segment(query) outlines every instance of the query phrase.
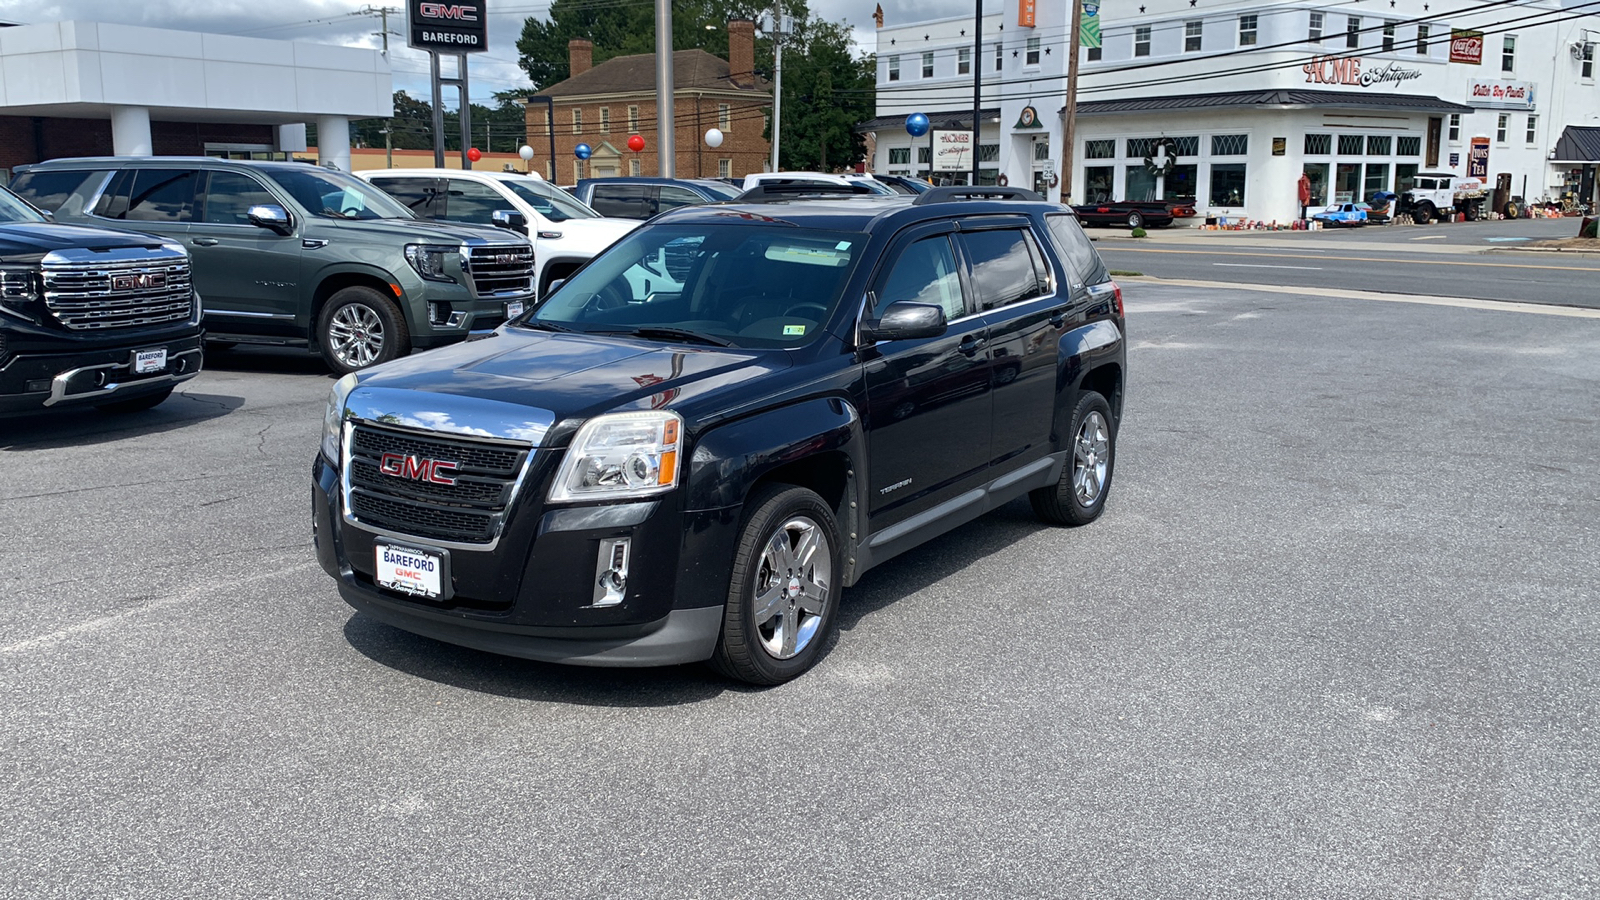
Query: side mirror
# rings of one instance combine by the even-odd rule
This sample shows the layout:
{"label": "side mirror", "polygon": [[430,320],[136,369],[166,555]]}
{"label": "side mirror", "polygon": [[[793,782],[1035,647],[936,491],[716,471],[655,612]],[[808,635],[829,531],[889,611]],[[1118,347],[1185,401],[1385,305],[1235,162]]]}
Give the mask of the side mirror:
{"label": "side mirror", "polygon": [[289,234],[291,227],[289,213],[282,207],[275,204],[264,204],[250,207],[247,214],[249,222],[258,227],[269,229],[281,235]]}
{"label": "side mirror", "polygon": [[48,222],[54,223],[55,219],[53,213],[47,210],[40,210],[41,213],[44,219]]}
{"label": "side mirror", "polygon": [[565,283],[566,279],[555,279],[549,283],[542,298],[547,297],[555,293]]}
{"label": "side mirror", "polygon": [[870,342],[915,339],[938,337],[947,331],[948,325],[943,309],[937,305],[907,301],[901,301],[889,305],[876,322],[863,323],[861,330],[861,340],[865,343]]}
{"label": "side mirror", "polygon": [[528,231],[526,216],[520,212],[512,210],[497,210],[491,214],[491,221],[494,226],[505,229],[519,232],[526,235]]}

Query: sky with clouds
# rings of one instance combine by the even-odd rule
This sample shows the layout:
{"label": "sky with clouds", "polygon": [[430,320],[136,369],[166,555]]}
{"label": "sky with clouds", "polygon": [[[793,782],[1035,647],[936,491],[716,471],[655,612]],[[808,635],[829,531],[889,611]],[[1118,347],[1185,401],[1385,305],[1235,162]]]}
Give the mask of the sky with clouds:
{"label": "sky with clouds", "polygon": [[[359,11],[383,6],[402,7],[393,0],[270,0],[5,0],[0,0],[0,21],[23,24],[78,19],[276,39],[378,48],[379,18]],[[515,41],[526,17],[546,17],[550,0],[486,0],[490,11],[490,50],[471,59],[473,101],[490,104],[492,92],[529,86],[516,63]],[[812,0],[812,13],[830,20],[845,20],[855,28],[860,52],[872,52],[872,13],[879,0]],[[405,47],[405,37],[391,34],[391,62],[395,87],[418,97],[428,96],[427,55]],[[960,14],[972,8],[965,0],[881,0],[890,23]],[[404,14],[390,16],[390,32],[404,32]]]}

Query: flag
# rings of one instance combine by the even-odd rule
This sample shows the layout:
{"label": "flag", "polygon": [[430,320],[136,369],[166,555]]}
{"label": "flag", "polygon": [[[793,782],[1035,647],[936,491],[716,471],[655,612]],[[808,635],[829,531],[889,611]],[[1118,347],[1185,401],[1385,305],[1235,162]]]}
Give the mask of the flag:
{"label": "flag", "polygon": [[1099,0],[1083,0],[1082,7],[1082,15],[1079,25],[1079,41],[1080,47],[1089,48],[1098,48],[1102,46],[1101,39],[1099,16]]}

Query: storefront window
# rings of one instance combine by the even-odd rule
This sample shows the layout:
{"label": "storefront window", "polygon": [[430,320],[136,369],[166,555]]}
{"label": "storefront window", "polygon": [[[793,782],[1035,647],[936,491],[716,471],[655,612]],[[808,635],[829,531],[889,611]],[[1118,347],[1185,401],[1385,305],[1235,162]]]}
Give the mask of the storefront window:
{"label": "storefront window", "polygon": [[1135,138],[1126,140],[1126,157],[1135,158],[1141,159],[1152,155],[1155,138]]}
{"label": "storefront window", "polygon": [[1400,136],[1396,138],[1397,146],[1396,155],[1402,157],[1416,157],[1421,155],[1421,136]]}
{"label": "storefront window", "polygon": [[1338,153],[1342,156],[1354,156],[1363,154],[1365,141],[1362,135],[1340,135],[1338,139]]}
{"label": "storefront window", "polygon": [[979,185],[988,186],[994,186],[998,184],[998,178],[999,170],[991,168],[987,169],[980,168],[979,173]]}
{"label": "storefront window", "polygon": [[1087,140],[1085,144],[1085,159],[1108,159],[1115,158],[1115,140]]}
{"label": "storefront window", "polygon": [[1303,170],[1310,180],[1310,194],[1309,205],[1313,207],[1323,206],[1327,204],[1328,179],[1330,166],[1325,163],[1304,164]]}
{"label": "storefront window", "polygon": [[1155,199],[1155,187],[1156,179],[1143,164],[1136,164],[1125,167],[1125,184],[1124,199],[1131,201],[1146,201]]}
{"label": "storefront window", "polygon": [[1199,155],[1199,137],[1191,135],[1170,138],[1173,146],[1173,155],[1177,157],[1191,157]]}
{"label": "storefront window", "polygon": [[1333,202],[1351,202],[1355,200],[1360,186],[1361,165],[1356,163],[1339,163],[1336,168],[1335,175]]}
{"label": "storefront window", "polygon": [[997,162],[999,159],[999,144],[979,144],[978,152],[979,162]]}
{"label": "storefront window", "polygon": [[1367,136],[1366,143],[1367,156],[1386,156],[1390,155],[1391,143],[1391,137],[1387,135],[1379,136],[1377,135]]}
{"label": "storefront window", "polygon": [[1326,134],[1306,134],[1304,138],[1304,155],[1330,155],[1332,151],[1332,135]]}
{"label": "storefront window", "polygon": [[892,165],[902,165],[909,164],[910,158],[910,147],[889,148],[889,163]]}
{"label": "storefront window", "polygon": [[1165,177],[1163,184],[1164,192],[1160,199],[1170,201],[1180,201],[1194,202],[1197,196],[1198,165],[1175,165]]}
{"label": "storefront window", "polygon": [[1246,165],[1242,163],[1215,164],[1210,167],[1210,204],[1214,206],[1241,207],[1245,202],[1246,176]]}
{"label": "storefront window", "polygon": [[1389,190],[1389,175],[1390,167],[1386,162],[1379,164],[1367,164],[1362,199],[1370,198],[1376,192]]}
{"label": "storefront window", "polygon": [[1248,154],[1248,135],[1240,134],[1224,134],[1222,135],[1213,135],[1211,139],[1211,152],[1213,156],[1239,156]]}
{"label": "storefront window", "polygon": [[1418,168],[1417,164],[1397,164],[1395,168],[1395,192],[1402,193],[1413,188]]}
{"label": "storefront window", "polygon": [[1102,202],[1114,199],[1114,167],[1108,166],[1085,167],[1085,201],[1090,202]]}

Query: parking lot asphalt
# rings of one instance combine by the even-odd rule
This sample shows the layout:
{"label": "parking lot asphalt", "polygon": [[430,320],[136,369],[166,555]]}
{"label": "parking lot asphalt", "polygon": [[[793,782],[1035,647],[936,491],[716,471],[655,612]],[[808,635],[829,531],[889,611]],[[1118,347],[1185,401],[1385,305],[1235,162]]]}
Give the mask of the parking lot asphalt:
{"label": "parking lot asphalt", "polygon": [[1079,531],[1044,527],[1018,502],[874,570],[844,597],[841,637],[811,674],[773,690],[735,686],[700,668],[598,671],[522,662],[435,643],[352,614],[309,550],[309,471],[329,377],[311,358],[289,353],[221,353],[183,393],[152,412],[113,419],[78,413],[7,420],[1,433],[0,544],[0,897],[1095,897],[1585,898],[1600,895],[1600,658],[1600,320],[1571,315],[1142,283],[1129,285],[1130,378],[1113,492],[1103,519]]}

